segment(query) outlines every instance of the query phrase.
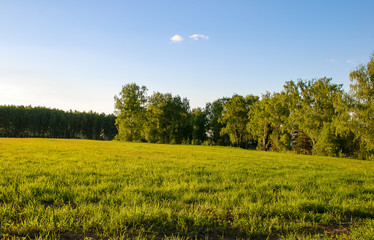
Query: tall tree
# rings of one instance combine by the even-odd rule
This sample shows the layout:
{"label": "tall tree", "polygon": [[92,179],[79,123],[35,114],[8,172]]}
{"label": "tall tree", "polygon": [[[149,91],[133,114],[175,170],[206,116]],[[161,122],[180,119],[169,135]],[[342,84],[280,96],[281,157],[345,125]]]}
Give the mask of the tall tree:
{"label": "tall tree", "polygon": [[[295,84],[294,82],[287,82],[284,87],[284,92],[288,98],[290,115],[289,121],[292,123],[293,132],[302,132],[309,137],[315,153],[322,154],[327,151],[327,147],[334,143],[335,141],[330,133],[335,132],[334,126],[330,124],[332,123],[337,114],[337,106],[343,97],[342,85],[332,83],[332,79],[324,77],[324,78],[309,80],[310,81],[300,80]],[[329,152],[329,155],[335,155],[340,148],[337,146],[333,148],[329,147],[330,150],[335,149],[334,152]],[[330,136],[322,138],[325,141],[320,141],[319,137],[324,130],[324,136]],[[317,148],[315,149],[316,144],[318,144]],[[324,142],[328,140],[329,142]]]}
{"label": "tall tree", "polygon": [[207,121],[207,137],[212,145],[221,145],[225,146],[230,144],[230,139],[228,135],[229,134],[225,134],[221,135],[221,130],[226,126],[218,120],[222,117],[223,105],[224,103],[230,99],[228,98],[221,98],[216,100],[211,103],[207,103],[205,109],[205,113]]}
{"label": "tall tree", "polygon": [[195,144],[200,144],[204,142],[207,139],[206,132],[207,125],[206,112],[200,108],[197,108],[192,110],[192,123],[193,127],[192,136],[192,143]]}
{"label": "tall tree", "polygon": [[117,116],[116,123],[118,130],[118,139],[128,141],[137,141],[141,140],[142,136],[142,130],[145,119],[145,105],[147,101],[146,94],[147,90],[145,86],[141,87],[134,83],[131,83],[123,86],[119,96],[115,96],[115,107],[117,111]]}
{"label": "tall tree", "polygon": [[359,138],[361,147],[361,158],[367,158],[374,154],[374,54],[371,55],[369,62],[365,65],[361,65],[355,70],[350,73],[350,79],[352,83],[350,86],[350,94],[353,101],[349,113],[351,116],[351,120],[352,128],[358,138]]}
{"label": "tall tree", "polygon": [[178,143],[187,142],[191,139],[192,127],[190,119],[189,102],[187,99],[182,99],[178,96],[173,96],[169,93],[165,94],[155,92],[149,99],[147,107],[147,114],[146,112],[147,119],[144,130],[145,130],[145,139],[150,142],[173,143]]}
{"label": "tall tree", "polygon": [[232,143],[239,147],[248,147],[248,143],[250,139],[250,137],[246,127],[248,122],[248,110],[249,112],[248,103],[252,104],[256,101],[254,97],[249,97],[245,98],[239,95],[234,95],[227,101],[223,104],[223,108],[222,115],[219,119],[221,123],[227,125],[221,129],[221,134],[228,134]]}
{"label": "tall tree", "polygon": [[254,104],[249,108],[248,115],[247,131],[254,136],[254,138],[259,142],[261,150],[268,150],[268,137],[270,130],[270,112],[268,111],[268,107],[270,100],[270,93],[262,95],[261,101],[259,101]]}
{"label": "tall tree", "polygon": [[256,102],[253,106],[250,106],[248,115],[249,119],[247,126],[247,130],[258,140],[259,146],[262,150],[272,150],[276,151],[289,149],[290,143],[290,135],[288,131],[287,125],[287,121],[289,114],[286,97],[283,93],[275,93],[273,94],[267,93],[262,96],[261,101]]}

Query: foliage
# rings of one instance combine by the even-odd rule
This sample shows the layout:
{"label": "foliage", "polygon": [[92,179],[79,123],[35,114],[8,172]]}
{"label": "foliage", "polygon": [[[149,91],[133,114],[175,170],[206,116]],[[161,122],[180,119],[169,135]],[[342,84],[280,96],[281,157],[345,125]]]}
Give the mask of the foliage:
{"label": "foliage", "polygon": [[374,53],[370,59],[366,66],[361,65],[354,71],[350,75],[350,79],[352,83],[350,86],[350,92],[353,102],[349,111],[351,117],[350,121],[352,128],[352,130],[356,135],[359,140],[361,145],[363,158],[369,157],[372,154],[374,154]]}
{"label": "foliage", "polygon": [[140,87],[134,83],[129,83],[131,84],[124,85],[119,95],[114,97],[115,101],[115,107],[118,114],[117,115],[116,123],[118,130],[118,139],[122,140],[131,141],[137,141],[141,140],[142,136],[142,130],[145,120],[145,105],[147,101],[146,92],[147,90],[145,86]]}
{"label": "foliage", "polygon": [[226,134],[221,134],[221,129],[225,127],[225,124],[218,120],[221,118],[223,109],[223,104],[230,99],[226,98],[219,98],[221,99],[216,100],[211,103],[207,103],[205,108],[205,112],[207,123],[207,137],[210,141],[212,146],[213,145],[218,145],[225,146],[229,145],[230,141],[229,136]]}
{"label": "foliage", "polygon": [[156,91],[149,99],[146,112],[147,120],[144,127],[145,139],[149,142],[172,143],[190,142],[192,131],[192,126],[190,120],[191,117],[189,111],[189,103],[187,99],[182,99],[178,96],[173,96],[170,94],[163,94]]}
{"label": "foliage", "polygon": [[248,117],[249,105],[251,105],[258,101],[258,97],[250,96],[245,97],[238,95],[234,95],[227,101],[223,105],[222,114],[218,121],[225,126],[221,130],[221,135],[229,134],[228,135],[230,138],[231,143],[239,147],[243,147],[248,148],[248,144],[250,140],[253,140],[252,136],[248,132],[246,127],[248,122]]}
{"label": "foliage", "polygon": [[262,96],[261,101],[257,101],[254,105],[250,107],[248,113],[249,121],[247,125],[247,130],[257,139],[259,144],[259,148],[263,150],[272,150],[277,151],[288,150],[290,147],[290,140],[291,136],[287,131],[287,119],[289,115],[287,102],[283,93],[279,94],[275,92],[272,96],[270,93],[267,93]]}
{"label": "foliage", "polygon": [[294,134],[295,138],[294,145],[292,149],[298,153],[301,154],[311,154],[312,152],[313,147],[311,139],[303,132],[301,131],[299,131]]}
{"label": "foliage", "polygon": [[8,139],[0,138],[0,237],[6,239],[20,238],[31,239],[247,239],[360,239],[373,239],[374,179],[374,162],[346,159],[243,150],[238,148],[170,145],[120,142],[50,139]]}
{"label": "foliage", "polygon": [[207,138],[206,134],[207,130],[207,126],[206,113],[203,109],[199,108],[197,108],[192,111],[192,121],[193,125],[192,134],[192,143],[196,145],[199,145],[203,143]]}
{"label": "foliage", "polygon": [[285,86],[285,92],[288,96],[290,100],[290,120],[293,122],[295,130],[301,129],[311,140],[313,148],[319,138],[320,134],[325,125],[331,123],[335,115],[335,102],[342,98],[343,93],[342,89],[342,85],[333,84],[331,78],[319,78],[321,79],[306,81],[300,80],[295,84],[292,82],[288,82]]}

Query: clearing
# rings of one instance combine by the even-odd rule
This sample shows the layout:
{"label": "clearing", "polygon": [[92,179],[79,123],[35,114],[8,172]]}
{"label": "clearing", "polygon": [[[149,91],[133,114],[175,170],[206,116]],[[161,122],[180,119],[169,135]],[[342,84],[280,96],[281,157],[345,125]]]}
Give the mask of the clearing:
{"label": "clearing", "polygon": [[254,151],[225,147],[170,145],[108,141],[50,139],[12,139],[0,138],[0,239],[20,238],[44,239],[210,239],[374,239],[374,162],[357,160]]}

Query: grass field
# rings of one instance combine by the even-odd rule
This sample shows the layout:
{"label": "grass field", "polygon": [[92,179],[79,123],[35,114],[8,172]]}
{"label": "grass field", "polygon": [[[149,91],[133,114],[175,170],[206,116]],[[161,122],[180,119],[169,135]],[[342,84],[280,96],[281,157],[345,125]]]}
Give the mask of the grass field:
{"label": "grass field", "polygon": [[0,139],[0,239],[24,238],[29,239],[194,239],[374,239],[374,162],[356,160],[253,151],[224,147],[191,146],[75,140],[35,139]]}

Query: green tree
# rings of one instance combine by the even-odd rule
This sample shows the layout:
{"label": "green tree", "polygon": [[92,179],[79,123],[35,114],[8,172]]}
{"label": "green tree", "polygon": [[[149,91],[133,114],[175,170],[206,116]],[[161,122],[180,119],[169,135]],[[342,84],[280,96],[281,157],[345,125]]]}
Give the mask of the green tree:
{"label": "green tree", "polygon": [[[290,131],[296,133],[301,132],[305,133],[310,139],[312,144],[312,148],[314,148],[317,142],[320,141],[319,137],[322,131],[331,132],[332,130],[335,134],[335,126],[333,125],[325,126],[332,123],[337,116],[338,106],[342,100],[344,94],[342,88],[342,84],[333,84],[331,78],[325,78],[315,79],[307,81],[299,80],[296,84],[292,81],[285,84],[283,91],[288,99],[290,115],[289,120],[289,125],[292,130]],[[320,142],[318,148],[313,152],[317,154],[322,154],[328,150],[323,150],[323,146],[330,146],[330,144],[336,143],[335,139],[332,138],[331,134],[327,134],[331,137],[327,137],[321,138],[325,141],[329,140],[331,142]],[[329,149],[337,149],[340,147],[336,146]],[[332,126],[334,129],[330,130]]]}
{"label": "green tree", "polygon": [[350,124],[354,133],[359,140],[360,144],[360,158],[368,158],[374,154],[374,54],[372,54],[369,61],[366,65],[362,65],[358,66],[355,70],[350,73],[350,80],[352,83],[350,86],[350,95],[352,99],[352,103],[349,110],[350,118]]}
{"label": "green tree", "polygon": [[226,98],[221,98],[217,100],[216,100],[211,103],[207,103],[205,109],[205,113],[207,121],[207,137],[212,145],[221,145],[225,146],[230,144],[230,139],[228,135],[226,134],[221,135],[221,131],[225,126],[226,125],[219,121],[222,115],[223,108],[223,104],[230,99]]}
{"label": "green tree", "polygon": [[312,142],[309,136],[308,136],[303,132],[299,130],[300,131],[295,132],[295,141],[292,143],[294,144],[292,149],[297,153],[302,154],[311,154],[313,146],[312,147]]}
{"label": "green tree", "polygon": [[145,86],[141,87],[134,83],[130,83],[122,87],[122,89],[118,96],[114,96],[115,102],[115,107],[117,115],[116,124],[118,129],[118,133],[117,138],[121,140],[130,141],[137,141],[141,140],[142,136],[142,131],[145,119],[145,105],[147,101],[146,92],[147,90]]}
{"label": "green tree", "polygon": [[173,97],[170,93],[164,94],[156,92],[149,98],[146,115],[147,119],[145,126],[145,139],[150,142],[173,143],[180,143],[187,142],[191,139],[192,129],[189,110],[189,101],[186,99],[182,99],[178,96]]}
{"label": "green tree", "polygon": [[270,108],[271,134],[270,133],[271,150],[276,151],[281,151],[290,150],[291,146],[292,134],[292,125],[289,121],[290,111],[288,104],[288,99],[285,93],[281,92],[282,93],[274,93],[271,98],[270,103]]}
{"label": "green tree", "polygon": [[223,108],[222,115],[219,119],[219,123],[220,122],[226,126],[221,129],[221,135],[228,134],[230,138],[231,143],[239,147],[243,147],[248,148],[248,142],[252,139],[247,130],[249,104],[253,104],[256,100],[256,97],[252,96],[245,97],[238,95],[233,95],[230,99],[223,104]]}
{"label": "green tree", "polygon": [[207,121],[206,116],[206,112],[204,111],[200,108],[195,108],[197,109],[193,109],[191,114],[192,116],[192,123],[193,127],[192,136],[192,143],[194,144],[198,144],[198,145],[204,142],[207,138],[206,133]]}
{"label": "green tree", "polygon": [[270,92],[262,96],[261,100],[252,105],[249,109],[248,114],[248,122],[246,127],[248,132],[256,139],[259,144],[259,147],[263,150],[267,150],[268,146],[268,138],[270,126],[269,112],[267,111],[267,107],[270,97]]}
{"label": "green tree", "polygon": [[291,136],[288,131],[287,125],[287,121],[289,114],[286,98],[284,93],[275,93],[273,94],[267,93],[262,96],[261,101],[257,101],[253,105],[249,107],[248,117],[249,121],[247,125],[247,129],[254,137],[259,142],[259,147],[263,150],[272,150],[276,151],[285,150],[289,149]]}

